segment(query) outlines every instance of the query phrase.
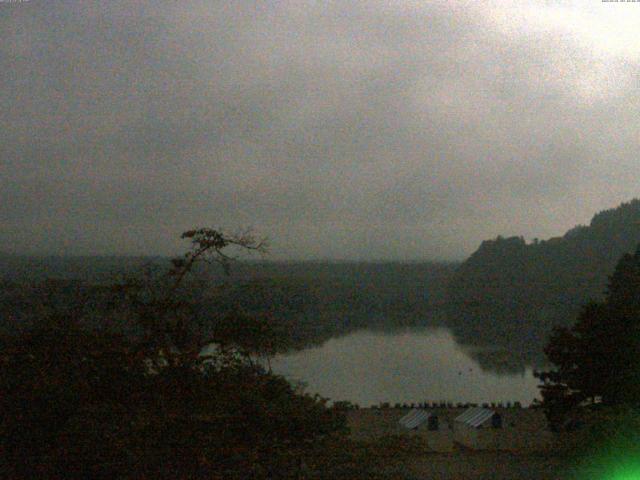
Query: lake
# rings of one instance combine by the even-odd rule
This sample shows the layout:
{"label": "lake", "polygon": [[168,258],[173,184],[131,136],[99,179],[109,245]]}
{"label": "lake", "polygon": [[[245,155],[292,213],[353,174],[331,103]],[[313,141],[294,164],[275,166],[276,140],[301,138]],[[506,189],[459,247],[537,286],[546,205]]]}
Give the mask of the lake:
{"label": "lake", "polygon": [[271,363],[274,372],[283,375],[292,382],[304,382],[308,393],[317,393],[334,401],[347,400],[362,406],[370,406],[381,402],[402,403],[433,401],[470,402],[476,403],[518,401],[527,406],[538,395],[538,380],[534,378],[532,368],[528,367],[518,374],[500,374],[482,370],[477,362],[472,358],[471,351],[457,344],[448,328],[422,327],[412,327],[391,332],[362,329],[340,337],[330,339],[320,346],[276,356]]}

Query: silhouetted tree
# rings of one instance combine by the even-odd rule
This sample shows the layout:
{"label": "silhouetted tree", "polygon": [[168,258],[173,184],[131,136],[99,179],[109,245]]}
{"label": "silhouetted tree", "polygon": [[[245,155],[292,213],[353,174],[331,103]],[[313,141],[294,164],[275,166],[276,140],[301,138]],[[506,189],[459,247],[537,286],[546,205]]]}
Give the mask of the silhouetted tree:
{"label": "silhouetted tree", "polygon": [[640,247],[635,254],[624,255],[619,261],[614,273],[610,278],[609,286],[604,302],[590,303],[583,308],[574,326],[570,328],[556,328],[545,350],[548,358],[555,366],[554,370],[536,374],[543,382],[540,388],[548,418],[552,425],[558,425],[580,406],[600,403],[605,406],[640,406],[640,315]]}
{"label": "silhouetted tree", "polygon": [[[194,320],[192,291],[188,279],[199,261],[217,262],[227,269],[231,258],[226,250],[234,246],[244,250],[262,251],[265,244],[249,235],[227,236],[213,229],[187,231],[182,237],[192,241],[192,248],[182,257],[173,261],[168,273],[149,271],[141,277],[129,276],[112,290],[108,311],[123,314],[134,327],[125,334],[110,331],[111,324],[85,323],[81,308],[69,310],[49,309],[28,332],[0,337],[0,478],[133,478],[209,478],[241,479],[256,478],[298,478],[305,463],[330,477],[334,467],[330,459],[323,460],[332,437],[345,429],[344,415],[338,410],[327,407],[325,399],[297,392],[284,378],[269,373],[258,363],[251,361],[248,355],[270,353],[276,340],[267,326],[238,315],[217,328],[202,329]],[[201,356],[202,348],[211,341],[220,347]],[[106,321],[114,318],[112,313],[101,318]]]}

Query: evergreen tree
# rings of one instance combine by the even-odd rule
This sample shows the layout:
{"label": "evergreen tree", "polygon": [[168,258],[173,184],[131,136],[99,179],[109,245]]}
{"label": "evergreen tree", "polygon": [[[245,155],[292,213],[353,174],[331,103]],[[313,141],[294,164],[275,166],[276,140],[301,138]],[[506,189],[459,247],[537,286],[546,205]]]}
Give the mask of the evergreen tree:
{"label": "evergreen tree", "polygon": [[614,273],[610,278],[609,286],[604,302],[590,303],[583,308],[574,327],[555,329],[545,350],[549,360],[557,367],[553,370],[536,374],[543,382],[541,388],[543,403],[550,423],[557,426],[576,408],[590,404],[601,403],[608,406],[640,406],[640,314],[640,247],[634,255],[626,254],[619,261]]}

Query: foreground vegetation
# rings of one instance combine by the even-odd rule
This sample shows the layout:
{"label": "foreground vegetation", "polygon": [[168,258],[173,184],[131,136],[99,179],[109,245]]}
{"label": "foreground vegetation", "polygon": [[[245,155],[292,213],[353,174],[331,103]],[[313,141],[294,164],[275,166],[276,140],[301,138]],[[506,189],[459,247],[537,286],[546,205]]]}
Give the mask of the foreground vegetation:
{"label": "foreground vegetation", "polygon": [[367,473],[368,467],[358,462],[358,450],[334,447],[347,441],[344,414],[336,407],[328,407],[324,399],[297,391],[288,382],[264,369],[256,359],[275,350],[277,339],[267,324],[256,319],[212,315],[210,323],[194,317],[194,288],[193,268],[199,261],[214,262],[226,269],[230,266],[229,249],[261,251],[265,246],[250,235],[226,236],[214,230],[203,229],[186,232],[183,237],[191,241],[191,249],[164,271],[153,270],[127,276],[103,293],[109,308],[97,310],[84,301],[62,305],[44,291],[39,316],[18,335],[5,335],[1,340],[0,375],[0,475],[4,478],[227,478],[356,478]]}
{"label": "foreground vegetation", "polygon": [[585,305],[573,326],[556,328],[545,351],[554,368],[537,374],[541,380],[542,405],[552,428],[559,433],[572,432],[562,446],[562,452],[574,478],[640,478],[640,361],[638,357],[640,350],[640,245],[634,254],[625,254],[619,260],[609,283],[604,300]]}

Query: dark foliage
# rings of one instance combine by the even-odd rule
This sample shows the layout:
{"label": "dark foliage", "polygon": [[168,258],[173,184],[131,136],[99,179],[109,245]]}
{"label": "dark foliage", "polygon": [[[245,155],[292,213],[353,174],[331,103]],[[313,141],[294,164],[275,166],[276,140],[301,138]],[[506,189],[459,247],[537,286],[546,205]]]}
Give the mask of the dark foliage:
{"label": "dark foliage", "polygon": [[[131,276],[103,294],[108,301],[100,309],[84,308],[81,299],[71,309],[45,300],[41,316],[19,334],[2,336],[0,360],[0,478],[172,478],[246,479],[255,478],[299,478],[306,465],[316,465],[317,471],[331,471],[333,466],[318,464],[324,444],[345,430],[344,415],[337,409],[327,407],[324,400],[297,392],[282,378],[269,373],[249,358],[253,353],[268,353],[274,340],[267,325],[241,316],[228,319],[227,324],[203,330],[194,320],[191,305],[189,274],[196,259],[206,259],[227,265],[230,258],[220,250],[232,245],[257,250],[263,245],[249,236],[226,237],[216,231],[198,230],[184,234],[193,241],[194,248],[183,258],[174,262],[168,274]],[[201,356],[202,347],[217,339],[219,348],[210,349],[208,356]],[[112,322],[119,314],[128,317],[125,323]],[[123,332],[121,326],[133,323],[137,327]]]}
{"label": "dark foliage", "polygon": [[296,394],[286,380],[237,361],[230,361],[223,366],[199,363],[168,366],[153,374],[148,373],[147,364],[132,354],[133,348],[121,338],[57,327],[35,331],[11,342],[5,341],[3,351],[1,397],[3,478],[203,478],[222,474],[222,478],[285,478],[297,469],[310,444],[343,428],[342,417],[317,398]]}
{"label": "dark foliage", "polygon": [[557,428],[581,406],[598,404],[605,407],[616,406],[640,406],[640,310],[640,247],[634,255],[627,254],[620,259],[610,281],[609,288],[604,301],[599,303],[591,303],[583,307],[574,326],[555,329],[545,350],[550,362],[555,366],[554,370],[539,373],[538,377],[544,382],[541,387],[544,407],[551,424]]}

